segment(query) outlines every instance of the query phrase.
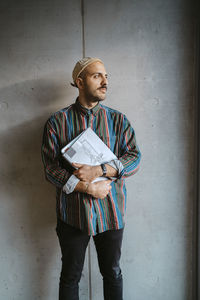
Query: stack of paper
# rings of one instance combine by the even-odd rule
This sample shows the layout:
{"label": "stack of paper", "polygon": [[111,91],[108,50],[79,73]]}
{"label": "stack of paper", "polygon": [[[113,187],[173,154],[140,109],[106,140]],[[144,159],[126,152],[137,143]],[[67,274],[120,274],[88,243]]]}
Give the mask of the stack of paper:
{"label": "stack of paper", "polygon": [[[107,146],[96,134],[93,130],[89,127],[73,140],[62,149],[61,152],[63,156],[70,164],[75,163],[85,164],[94,166],[109,162],[109,161],[117,159],[115,155]],[[97,180],[104,180],[106,179],[102,177]]]}

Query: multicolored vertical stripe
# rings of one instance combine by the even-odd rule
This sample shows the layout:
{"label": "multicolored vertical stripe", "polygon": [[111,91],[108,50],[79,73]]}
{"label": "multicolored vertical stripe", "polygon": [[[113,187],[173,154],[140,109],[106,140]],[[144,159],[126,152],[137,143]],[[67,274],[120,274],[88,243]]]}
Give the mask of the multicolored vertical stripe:
{"label": "multicolored vertical stripe", "polygon": [[[124,114],[99,103],[91,110],[82,107],[77,99],[75,103],[53,114],[45,124],[42,145],[42,158],[45,171],[46,179],[56,186],[57,190],[56,196],[57,202],[57,216],[65,222],[88,233],[88,235],[94,235],[98,232],[103,232],[107,230],[124,228],[124,218],[127,198],[126,193],[125,178],[131,176],[138,170],[141,157],[141,154],[137,145],[134,130]],[[64,185],[72,174],[69,168],[65,166],[61,157],[61,149],[84,130],[90,126],[103,141],[114,153],[118,158],[124,167],[117,180],[112,182],[112,188],[108,195],[103,199],[96,199],[86,193],[74,192],[67,195],[62,189]]]}

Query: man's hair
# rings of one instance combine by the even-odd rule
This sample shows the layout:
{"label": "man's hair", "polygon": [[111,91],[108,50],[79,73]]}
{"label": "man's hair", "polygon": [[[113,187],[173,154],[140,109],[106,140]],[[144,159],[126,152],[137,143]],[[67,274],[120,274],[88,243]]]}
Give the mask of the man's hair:
{"label": "man's hair", "polygon": [[[86,77],[87,72],[86,72],[85,68],[79,75],[78,78],[80,78],[84,81]],[[71,83],[72,86],[78,88],[77,84],[75,83]]]}

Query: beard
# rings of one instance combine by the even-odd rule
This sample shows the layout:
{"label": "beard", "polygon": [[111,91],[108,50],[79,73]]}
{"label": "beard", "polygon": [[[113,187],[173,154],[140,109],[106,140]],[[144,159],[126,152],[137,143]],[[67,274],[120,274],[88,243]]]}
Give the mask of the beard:
{"label": "beard", "polygon": [[107,90],[107,86],[103,85],[105,86],[99,87],[99,88],[95,90],[91,90],[87,85],[85,85],[85,89],[84,90],[85,96],[87,100],[89,103],[93,103],[101,101],[104,101],[106,97],[106,92],[105,94],[103,93],[98,95],[98,90],[102,89],[100,88],[106,88]]}

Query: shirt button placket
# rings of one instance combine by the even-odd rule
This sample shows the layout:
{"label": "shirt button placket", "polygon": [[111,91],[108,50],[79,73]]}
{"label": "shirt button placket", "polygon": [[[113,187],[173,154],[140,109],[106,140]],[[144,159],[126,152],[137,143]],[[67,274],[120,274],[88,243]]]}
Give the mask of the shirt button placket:
{"label": "shirt button placket", "polygon": [[91,127],[92,114],[90,111],[87,115],[87,127]]}

